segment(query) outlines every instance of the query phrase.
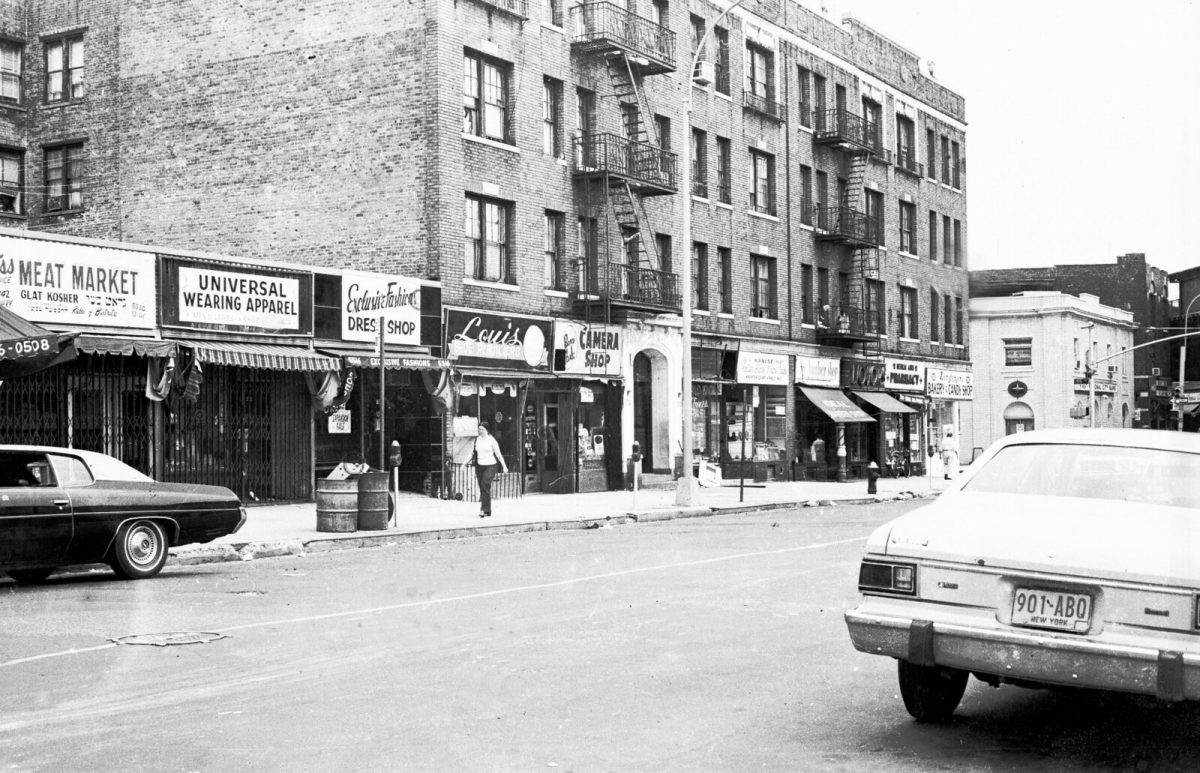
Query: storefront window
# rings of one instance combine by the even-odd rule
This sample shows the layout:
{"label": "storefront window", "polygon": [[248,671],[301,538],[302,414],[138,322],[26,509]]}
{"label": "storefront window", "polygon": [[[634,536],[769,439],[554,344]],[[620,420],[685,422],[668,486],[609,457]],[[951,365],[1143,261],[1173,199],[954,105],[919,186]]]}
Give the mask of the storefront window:
{"label": "storefront window", "polygon": [[586,461],[605,460],[605,444],[606,414],[605,409],[607,384],[593,384],[588,383],[580,388],[581,400],[578,408],[576,434],[579,458]]}
{"label": "storefront window", "polygon": [[786,446],[787,419],[786,410],[786,386],[761,386],[756,388],[759,394],[758,404],[755,408],[754,435],[754,459],[758,461],[772,461],[786,458]]}

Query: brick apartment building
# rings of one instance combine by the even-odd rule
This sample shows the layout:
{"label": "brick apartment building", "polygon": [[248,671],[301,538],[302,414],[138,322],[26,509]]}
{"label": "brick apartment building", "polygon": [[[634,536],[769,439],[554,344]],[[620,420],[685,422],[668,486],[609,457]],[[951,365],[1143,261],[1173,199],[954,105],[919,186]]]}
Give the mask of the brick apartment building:
{"label": "brick apartment building", "polygon": [[[299,8],[262,0],[57,3],[44,0],[4,0],[0,13],[0,225],[203,260],[229,261],[235,271],[292,272],[311,284],[313,325],[280,331],[259,324],[186,326],[161,314],[153,330],[105,330],[113,338],[215,338],[229,344],[317,349],[349,366],[366,365],[370,343],[337,330],[337,311],[360,276],[397,277],[420,287],[423,328],[404,344],[388,338],[387,383],[404,397],[387,412],[383,432],[405,442],[405,470],[436,483],[467,459],[476,421],[490,421],[522,490],[562,492],[621,486],[623,461],[638,442],[646,473],[672,471],[681,449],[683,420],[690,414],[695,452],[733,477],[864,475],[866,464],[906,452],[919,469],[972,393],[965,308],[967,296],[965,100],[924,74],[918,57],[854,18],[838,23],[794,0],[752,0],[726,14],[729,3],[679,0],[417,0],[402,4],[314,0]],[[318,472],[339,456],[370,455],[383,424],[370,403],[378,382],[369,364],[359,368],[351,438],[333,438],[319,416],[306,452]],[[693,348],[682,351],[680,271],[692,274]],[[295,361],[266,356],[222,363],[254,373]],[[689,148],[691,191],[680,190],[680,150]],[[684,244],[680,223],[684,206],[692,206],[692,244]],[[88,357],[142,357],[115,344]],[[692,362],[693,384],[680,384],[684,357]],[[159,266],[159,306],[176,286],[165,283]],[[688,70],[706,29],[700,68]],[[687,88],[693,89],[691,123],[683,113]]]}
{"label": "brick apartment building", "polygon": [[[970,271],[970,297],[975,298],[1003,296],[1025,291],[1051,291],[1078,296],[1086,294],[1098,297],[1101,304],[1129,311],[1137,328],[1134,332],[1134,346],[1146,344],[1162,336],[1161,328],[1170,325],[1174,311],[1169,298],[1169,279],[1167,271],[1148,265],[1144,253],[1131,253],[1117,257],[1115,264],[1062,264],[1048,267]],[[1169,428],[1173,426],[1171,410],[1171,348],[1169,343],[1137,349],[1133,352],[1136,399],[1132,427]]]}

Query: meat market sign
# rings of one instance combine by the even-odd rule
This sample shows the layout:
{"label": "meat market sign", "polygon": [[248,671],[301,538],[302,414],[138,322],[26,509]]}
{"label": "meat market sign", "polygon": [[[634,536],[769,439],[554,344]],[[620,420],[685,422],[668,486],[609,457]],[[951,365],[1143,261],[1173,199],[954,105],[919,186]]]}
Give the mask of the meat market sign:
{"label": "meat market sign", "polygon": [[933,399],[948,400],[973,400],[973,374],[968,371],[956,371],[930,368],[926,368],[926,394]]}
{"label": "meat market sign", "polygon": [[925,365],[918,361],[884,358],[884,388],[890,390],[921,393],[925,392]]}
{"label": "meat market sign", "polygon": [[32,322],[148,329],[155,328],[155,255],[147,253],[40,239],[0,236],[0,304]]}
{"label": "meat market sign", "polygon": [[213,264],[164,258],[163,293],[163,324],[204,329],[215,329],[292,334],[312,334],[312,274],[288,271],[252,270],[225,264]]}

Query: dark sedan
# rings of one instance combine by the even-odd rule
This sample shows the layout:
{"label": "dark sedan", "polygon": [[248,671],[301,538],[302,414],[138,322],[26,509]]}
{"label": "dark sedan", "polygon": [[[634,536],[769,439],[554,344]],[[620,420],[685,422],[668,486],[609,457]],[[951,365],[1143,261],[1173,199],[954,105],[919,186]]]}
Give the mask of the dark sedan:
{"label": "dark sedan", "polygon": [[237,531],[245,521],[245,510],[232,490],[217,486],[158,482],[110,456],[94,452],[54,447],[0,445],[0,569],[18,582],[41,582],[60,566],[106,562],[121,578],[138,579],[155,576],[166,563],[169,546],[208,542]]}

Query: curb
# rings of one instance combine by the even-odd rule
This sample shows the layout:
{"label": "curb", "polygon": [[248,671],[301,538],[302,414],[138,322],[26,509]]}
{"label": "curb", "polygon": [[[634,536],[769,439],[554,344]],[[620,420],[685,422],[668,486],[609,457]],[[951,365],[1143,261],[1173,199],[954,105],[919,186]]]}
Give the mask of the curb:
{"label": "curb", "polygon": [[460,539],[563,530],[590,530],[610,526],[652,523],[678,519],[761,512],[785,509],[871,504],[922,498],[933,495],[910,492],[833,500],[818,499],[725,506],[668,508],[576,520],[546,521],[490,526],[466,527],[402,533],[384,531],[369,535],[357,534],[331,535],[304,540],[300,538],[259,542],[212,544],[170,550],[169,560],[172,565],[188,566],[250,560],[291,555],[303,556],[309,553],[328,553],[343,550],[378,547],[400,544],[425,543]]}

